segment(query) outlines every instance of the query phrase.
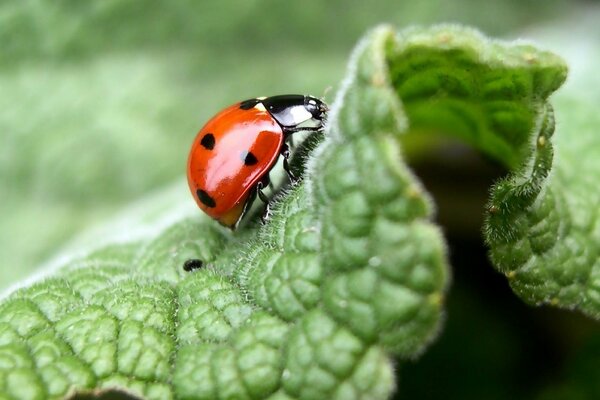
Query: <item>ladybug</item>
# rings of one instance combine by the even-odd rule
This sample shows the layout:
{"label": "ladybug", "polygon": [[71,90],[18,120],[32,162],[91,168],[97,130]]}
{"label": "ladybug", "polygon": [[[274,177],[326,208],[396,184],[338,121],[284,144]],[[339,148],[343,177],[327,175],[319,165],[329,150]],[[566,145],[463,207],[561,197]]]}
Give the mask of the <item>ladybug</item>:
{"label": "ladybug", "polygon": [[254,98],[237,103],[221,111],[208,121],[197,135],[192,145],[188,160],[187,171],[188,183],[193,196],[201,209],[224,226],[235,229],[257,196],[267,204],[266,213],[268,213],[268,199],[261,189],[270,184],[269,173],[281,155],[283,159],[283,167],[292,181],[296,180],[290,170],[288,161],[290,153],[287,141],[293,133],[301,131],[321,131],[328,109],[325,103],[316,97],[305,95],[278,95],[278,96]]}

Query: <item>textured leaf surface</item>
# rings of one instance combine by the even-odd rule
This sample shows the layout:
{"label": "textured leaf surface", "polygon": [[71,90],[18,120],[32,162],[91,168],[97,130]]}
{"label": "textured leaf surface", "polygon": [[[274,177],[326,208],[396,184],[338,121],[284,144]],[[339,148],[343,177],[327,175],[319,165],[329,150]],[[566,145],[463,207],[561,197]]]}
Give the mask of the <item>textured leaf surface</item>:
{"label": "textured leaf surface", "polygon": [[[452,27],[442,27],[429,30],[411,30],[397,37],[388,27],[375,30],[357,47],[345,83],[332,109],[325,137],[308,159],[303,182],[279,196],[274,215],[267,226],[249,225],[234,236],[202,217],[185,218],[150,239],[108,246],[63,267],[53,277],[12,294],[0,306],[0,390],[7,398],[59,398],[72,391],[94,388],[122,388],[147,398],[326,399],[387,398],[395,386],[391,357],[415,357],[435,337],[441,318],[448,273],[444,246],[439,229],[431,223],[434,207],[401,158],[400,142],[404,133],[442,129],[466,140],[512,169],[526,163],[531,154],[531,132],[540,127],[548,142],[551,124],[546,97],[563,82],[566,69],[558,58],[528,46],[489,42],[473,31]],[[207,267],[187,275],[181,267],[185,259],[201,258]],[[320,140],[312,138],[306,152]]]}
{"label": "textured leaf surface", "polygon": [[[594,63],[589,60],[600,56],[594,46],[586,54],[584,65],[578,65],[565,88],[559,92],[556,101],[556,117],[550,108],[541,109],[529,145],[529,157],[520,170],[495,185],[489,205],[485,236],[491,248],[491,257],[498,270],[506,275],[514,291],[527,302],[538,305],[543,304],[578,310],[595,319],[600,319],[600,190],[597,183],[600,178],[600,137],[597,133],[600,122],[595,106],[600,99],[598,90],[600,82],[593,70]],[[557,133],[554,138],[554,119],[556,119]],[[539,63],[540,59],[534,58],[530,62]],[[568,59],[577,62],[577,56]]]}

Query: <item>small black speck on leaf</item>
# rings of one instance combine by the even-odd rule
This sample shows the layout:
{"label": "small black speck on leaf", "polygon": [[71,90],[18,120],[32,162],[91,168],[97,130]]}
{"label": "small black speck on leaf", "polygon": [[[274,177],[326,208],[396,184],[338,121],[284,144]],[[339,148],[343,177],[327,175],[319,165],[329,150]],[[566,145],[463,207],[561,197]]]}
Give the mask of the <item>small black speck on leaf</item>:
{"label": "small black speck on leaf", "polygon": [[203,261],[199,259],[189,259],[184,262],[183,267],[184,271],[189,272],[193,270],[198,269],[203,267]]}

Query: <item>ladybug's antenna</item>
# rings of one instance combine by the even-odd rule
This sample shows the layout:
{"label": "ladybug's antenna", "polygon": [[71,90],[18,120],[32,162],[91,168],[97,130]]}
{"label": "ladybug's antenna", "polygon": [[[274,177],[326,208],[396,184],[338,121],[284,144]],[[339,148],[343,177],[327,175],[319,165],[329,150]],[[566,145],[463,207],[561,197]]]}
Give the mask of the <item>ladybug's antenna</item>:
{"label": "ladybug's antenna", "polygon": [[333,88],[333,86],[329,85],[324,89],[323,94],[321,97],[322,100],[326,103],[325,99],[327,95]]}

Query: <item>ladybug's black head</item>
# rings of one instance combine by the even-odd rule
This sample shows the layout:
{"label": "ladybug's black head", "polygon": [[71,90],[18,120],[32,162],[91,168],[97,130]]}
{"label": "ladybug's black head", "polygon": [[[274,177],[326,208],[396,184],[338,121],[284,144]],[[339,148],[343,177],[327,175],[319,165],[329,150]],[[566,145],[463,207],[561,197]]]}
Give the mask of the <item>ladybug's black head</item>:
{"label": "ladybug's black head", "polygon": [[324,120],[328,111],[327,105],[319,99],[315,97],[306,95],[308,96],[304,96],[304,106],[307,111],[311,114],[313,119],[320,121]]}
{"label": "ladybug's black head", "polygon": [[315,97],[306,95],[279,95],[265,98],[259,100],[266,108],[271,115],[284,129],[289,131],[310,130],[320,130],[328,110],[327,106],[322,101]]}

